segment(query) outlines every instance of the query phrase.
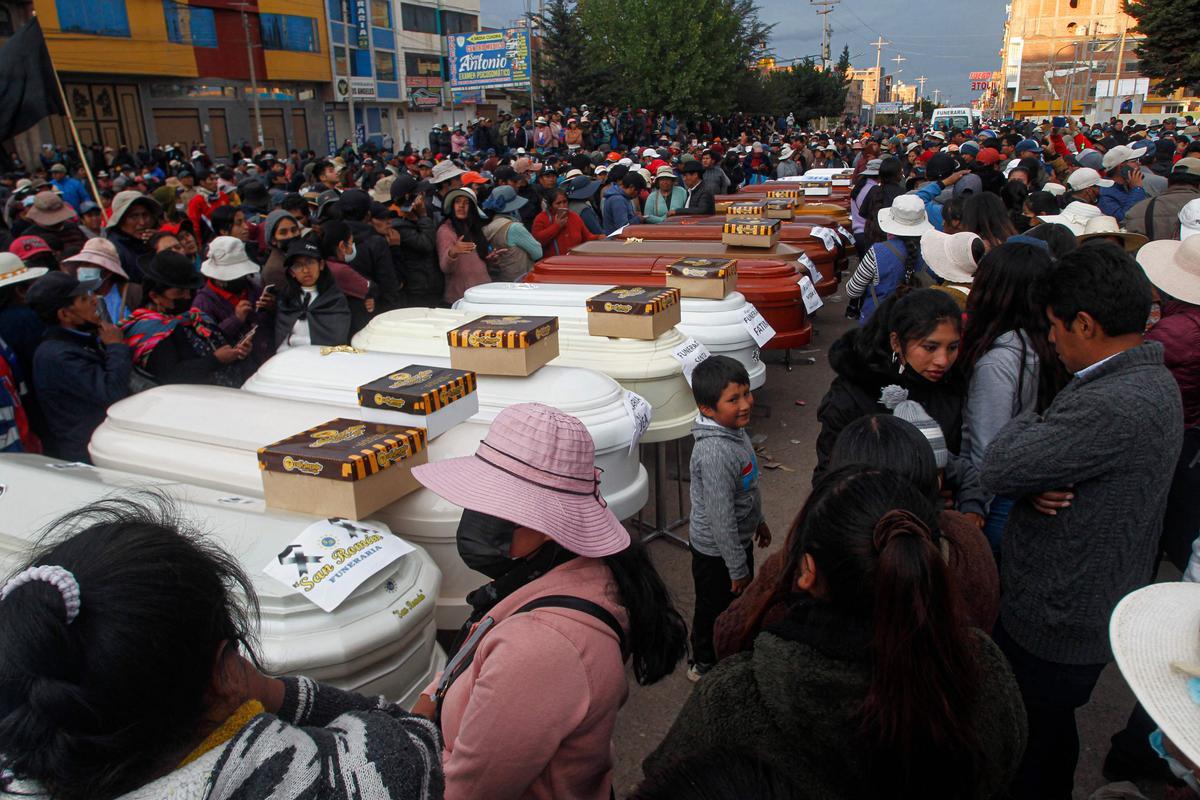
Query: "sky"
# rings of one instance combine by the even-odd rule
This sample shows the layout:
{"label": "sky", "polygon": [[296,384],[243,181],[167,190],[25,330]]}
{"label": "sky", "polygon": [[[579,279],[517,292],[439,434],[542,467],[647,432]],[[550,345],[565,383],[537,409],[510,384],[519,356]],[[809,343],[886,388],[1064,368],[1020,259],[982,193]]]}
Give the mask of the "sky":
{"label": "sky", "polygon": [[[898,80],[915,85],[917,76],[926,75],[925,95],[932,98],[934,89],[941,89],[941,102],[967,103],[979,96],[970,90],[969,72],[999,70],[1005,12],[1004,0],[840,0],[831,13],[831,56],[836,60],[844,45],[849,45],[852,64],[860,69],[875,66],[876,49],[870,45],[881,35],[889,44],[883,48],[882,59],[886,73],[897,74]],[[758,0],[762,22],[775,25],[768,45],[778,60],[819,55],[821,38],[821,18],[815,12],[819,9],[804,0]],[[524,14],[524,0],[480,0],[482,25],[502,27]],[[890,60],[900,55],[908,60],[898,63]]]}

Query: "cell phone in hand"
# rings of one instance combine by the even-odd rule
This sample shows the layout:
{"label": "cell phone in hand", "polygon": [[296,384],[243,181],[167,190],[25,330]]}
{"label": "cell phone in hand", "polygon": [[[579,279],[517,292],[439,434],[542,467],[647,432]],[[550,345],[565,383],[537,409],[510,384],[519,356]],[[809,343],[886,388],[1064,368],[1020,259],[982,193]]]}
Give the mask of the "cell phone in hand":
{"label": "cell phone in hand", "polygon": [[258,329],[258,325],[254,324],[250,329],[241,339],[236,346],[240,348],[244,344],[252,340]]}
{"label": "cell phone in hand", "polygon": [[262,293],[265,295],[270,295],[274,296],[276,293],[275,283],[265,285],[263,288]]}

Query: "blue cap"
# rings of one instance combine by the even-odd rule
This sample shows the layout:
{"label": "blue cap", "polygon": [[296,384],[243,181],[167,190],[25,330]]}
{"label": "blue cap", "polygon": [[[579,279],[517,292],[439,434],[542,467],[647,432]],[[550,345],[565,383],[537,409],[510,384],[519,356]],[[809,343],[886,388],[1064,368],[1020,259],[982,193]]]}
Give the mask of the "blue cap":
{"label": "blue cap", "polygon": [[1152,151],[1156,149],[1156,143],[1147,139],[1141,139],[1131,142],[1129,146],[1135,150],[1143,150]]}
{"label": "blue cap", "polygon": [[1041,152],[1041,146],[1035,140],[1027,139],[1019,142],[1014,149],[1014,153],[1018,153],[1024,151],[1028,151]]}
{"label": "blue cap", "polygon": [[975,155],[979,152],[980,148],[978,144],[972,141],[965,141],[959,148],[959,152]]}

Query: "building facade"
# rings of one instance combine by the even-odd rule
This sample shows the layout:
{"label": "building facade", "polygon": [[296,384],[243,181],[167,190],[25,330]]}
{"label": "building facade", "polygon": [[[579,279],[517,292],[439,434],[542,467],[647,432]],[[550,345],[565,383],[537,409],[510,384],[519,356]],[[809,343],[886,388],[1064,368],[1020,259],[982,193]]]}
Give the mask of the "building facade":
{"label": "building facade", "polygon": [[1064,115],[1100,120],[1121,114],[1167,115],[1195,110],[1200,104],[1180,91],[1167,96],[1155,93],[1151,80],[1141,75],[1138,68],[1136,20],[1125,13],[1122,0],[1010,0],[1004,34],[1002,80],[998,99],[1002,113],[1019,118]]}

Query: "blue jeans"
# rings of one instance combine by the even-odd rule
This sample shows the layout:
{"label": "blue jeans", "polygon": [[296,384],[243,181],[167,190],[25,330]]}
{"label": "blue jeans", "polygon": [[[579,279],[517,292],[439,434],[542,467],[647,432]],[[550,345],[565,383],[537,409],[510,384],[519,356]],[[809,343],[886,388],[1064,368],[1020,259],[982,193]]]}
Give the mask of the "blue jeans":
{"label": "blue jeans", "polygon": [[1013,499],[996,495],[992,501],[985,524],[984,530],[998,565],[1002,538],[1011,509],[1015,503]]}

